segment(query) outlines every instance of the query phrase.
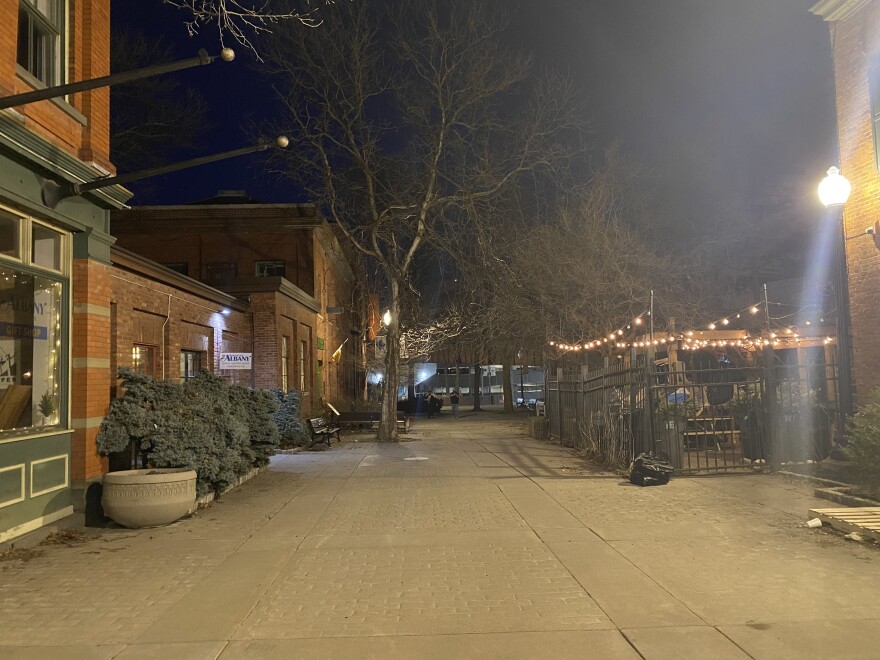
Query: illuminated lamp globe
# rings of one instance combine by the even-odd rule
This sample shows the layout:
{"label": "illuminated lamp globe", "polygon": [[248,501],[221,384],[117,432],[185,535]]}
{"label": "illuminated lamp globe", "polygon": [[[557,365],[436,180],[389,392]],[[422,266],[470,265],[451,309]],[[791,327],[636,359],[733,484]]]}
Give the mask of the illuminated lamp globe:
{"label": "illuminated lamp globe", "polygon": [[391,313],[388,309],[384,314],[382,319],[384,324],[387,326],[390,326],[392,319]]}
{"label": "illuminated lamp globe", "polygon": [[843,206],[847,201],[851,192],[851,183],[842,175],[837,167],[832,166],[828,169],[826,177],[820,183],[818,189],[818,196],[825,207]]}

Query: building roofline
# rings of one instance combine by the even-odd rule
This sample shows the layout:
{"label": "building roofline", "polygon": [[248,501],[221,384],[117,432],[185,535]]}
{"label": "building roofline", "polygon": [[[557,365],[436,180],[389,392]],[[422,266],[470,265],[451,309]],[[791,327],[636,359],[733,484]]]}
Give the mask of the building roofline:
{"label": "building roofline", "polygon": [[265,293],[278,292],[299,303],[314,312],[320,314],[322,309],[319,301],[283,277],[258,277],[254,278],[240,278],[229,285],[224,285],[224,290],[241,295],[245,295],[257,293]]}
{"label": "building roofline", "polygon": [[249,307],[248,303],[239,299],[232,295],[204,284],[199,281],[179,273],[133,252],[114,245],[111,249],[111,261],[112,265],[146,278],[190,294],[216,303],[220,306],[227,307],[242,312],[248,311]]}
{"label": "building roofline", "polygon": [[314,210],[317,216],[317,210],[315,205],[311,203],[258,203],[254,204],[188,204],[166,205],[148,205],[140,206],[134,205],[129,208],[134,211],[149,211],[153,210],[166,211],[185,211],[195,209],[227,210],[243,209],[247,210],[252,209],[265,209],[269,208],[288,209],[309,209]]}
{"label": "building roofline", "polygon": [[810,8],[810,12],[820,17],[827,22],[838,22],[846,19],[860,10],[873,0],[821,0]]}
{"label": "building roofline", "polygon": [[[0,112],[0,147],[16,160],[26,160],[31,167],[35,166],[43,172],[64,182],[79,183],[91,182],[107,174],[80,160],[25,126],[23,118],[11,108]],[[124,209],[128,208],[126,204],[133,194],[121,185],[114,185],[87,192],[84,196],[89,198],[104,208]]]}

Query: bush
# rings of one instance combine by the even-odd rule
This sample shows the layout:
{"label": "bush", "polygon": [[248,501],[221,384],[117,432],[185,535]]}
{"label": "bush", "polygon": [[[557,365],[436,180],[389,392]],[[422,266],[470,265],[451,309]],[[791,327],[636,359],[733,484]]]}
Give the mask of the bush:
{"label": "bush", "polygon": [[845,452],[848,458],[853,461],[856,472],[862,486],[866,488],[869,493],[875,495],[880,494],[880,388],[873,393],[871,400],[861,407],[851,421],[848,436],[848,443],[845,448]]}
{"label": "bush", "polygon": [[182,384],[163,381],[125,369],[119,370],[126,393],[111,403],[109,413],[102,423],[97,442],[99,451],[105,454],[123,451],[132,445],[139,463],[145,467],[183,467],[197,471],[197,491],[201,495],[211,491],[221,491],[254,466],[265,466],[278,444],[278,430],[272,417],[276,408],[272,397],[263,392],[252,392],[241,387],[231,386],[218,377],[206,372]]}
{"label": "bush", "polygon": [[306,429],[300,417],[301,400],[298,393],[292,389],[288,394],[278,387],[267,391],[274,398],[278,405],[278,409],[274,417],[279,432],[281,445],[285,447],[306,446],[310,440],[310,434]]}

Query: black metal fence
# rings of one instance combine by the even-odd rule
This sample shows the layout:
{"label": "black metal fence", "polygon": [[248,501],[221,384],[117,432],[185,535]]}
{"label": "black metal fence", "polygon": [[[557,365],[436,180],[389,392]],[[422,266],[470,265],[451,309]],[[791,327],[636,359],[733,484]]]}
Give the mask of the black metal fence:
{"label": "black metal fence", "polygon": [[666,453],[679,472],[735,472],[795,461],[820,460],[827,456],[839,427],[836,365],[818,363],[759,367],[671,370],[664,366],[644,365],[633,367],[611,366],[591,371],[583,369],[578,373],[548,372],[546,411],[551,435],[567,445],[584,449],[591,458],[613,467],[625,467],[637,453],[650,451]]}

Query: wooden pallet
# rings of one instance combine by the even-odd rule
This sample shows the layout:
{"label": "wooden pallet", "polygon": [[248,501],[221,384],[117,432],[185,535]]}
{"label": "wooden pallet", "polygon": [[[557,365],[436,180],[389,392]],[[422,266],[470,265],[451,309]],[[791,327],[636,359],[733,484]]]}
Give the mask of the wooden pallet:
{"label": "wooden pallet", "polygon": [[811,509],[809,513],[812,518],[818,518],[839,531],[856,532],[880,542],[880,507],[847,507],[843,508],[819,509]]}

